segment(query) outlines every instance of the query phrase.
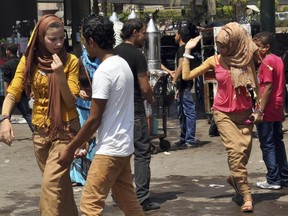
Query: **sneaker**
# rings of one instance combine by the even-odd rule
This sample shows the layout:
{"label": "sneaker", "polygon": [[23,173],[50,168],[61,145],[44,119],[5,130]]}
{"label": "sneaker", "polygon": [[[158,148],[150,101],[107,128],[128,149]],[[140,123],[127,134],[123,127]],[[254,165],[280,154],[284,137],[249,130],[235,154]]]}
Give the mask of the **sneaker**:
{"label": "sneaker", "polygon": [[190,143],[186,143],[186,144],[188,147],[189,148],[199,147],[200,145],[200,141],[198,140],[194,141],[196,142]]}
{"label": "sneaker", "polygon": [[282,188],[281,187],[280,185],[276,185],[270,184],[266,181],[262,182],[258,182],[256,183],[257,187],[264,189],[278,190]]}
{"label": "sneaker", "polygon": [[179,149],[184,149],[188,148],[188,145],[185,143],[181,144],[176,145],[176,148]]}
{"label": "sneaker", "polygon": [[173,143],[177,146],[185,144],[185,141],[181,140],[180,140]]}
{"label": "sneaker", "polygon": [[160,208],[160,204],[155,202],[151,202],[151,200],[149,199],[147,199],[141,203],[141,208],[142,206],[143,211],[148,211],[155,210]]}
{"label": "sneaker", "polygon": [[185,142],[186,141],[180,140],[176,142],[174,142],[174,143],[177,149],[183,149],[187,148],[187,146]]}

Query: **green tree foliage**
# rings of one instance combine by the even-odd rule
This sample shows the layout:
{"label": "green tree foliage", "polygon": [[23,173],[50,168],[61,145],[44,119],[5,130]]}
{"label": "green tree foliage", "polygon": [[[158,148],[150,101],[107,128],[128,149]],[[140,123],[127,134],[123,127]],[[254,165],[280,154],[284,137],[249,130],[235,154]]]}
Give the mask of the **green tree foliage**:
{"label": "green tree foliage", "polygon": [[216,19],[225,19],[235,21],[239,21],[239,18],[244,15],[246,6],[250,2],[247,0],[232,0],[228,1],[228,5],[224,5],[221,0],[216,0],[216,11],[217,9]]}
{"label": "green tree foliage", "polygon": [[[207,9],[208,5],[207,4],[207,0],[203,0],[201,5],[195,5],[196,1],[194,0],[194,5],[192,4],[181,9],[176,9],[156,10],[146,11],[140,16],[139,12],[137,17],[140,17],[147,22],[149,21],[149,14],[151,13],[153,14],[153,18],[156,22],[160,22],[165,23],[166,20],[170,20],[172,22],[182,21],[184,20],[195,24],[202,23],[205,21],[211,22],[212,18],[208,13]],[[249,0],[231,0],[225,1],[225,5],[223,4],[223,0],[216,0],[216,14],[213,18],[213,21],[226,21],[224,22],[233,21],[239,21],[240,17],[245,16],[245,10],[248,3],[249,5]],[[123,22],[127,20],[129,13],[125,12],[119,15],[119,20]],[[173,5],[181,6],[181,0],[171,0],[170,3],[171,7]],[[275,0],[275,9],[278,5],[280,0]],[[286,25],[282,22],[278,24],[281,26]],[[260,9],[260,1],[258,1],[257,5]],[[183,14],[183,9],[185,10],[185,14]],[[194,7],[192,11],[191,7]],[[285,10],[287,11],[288,9],[286,8]],[[277,27],[277,21],[276,24]]]}

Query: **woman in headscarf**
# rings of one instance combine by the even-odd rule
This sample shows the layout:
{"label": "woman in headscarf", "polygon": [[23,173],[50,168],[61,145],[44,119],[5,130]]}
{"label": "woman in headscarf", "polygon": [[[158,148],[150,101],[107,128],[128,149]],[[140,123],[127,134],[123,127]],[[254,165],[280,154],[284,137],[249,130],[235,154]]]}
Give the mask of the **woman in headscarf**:
{"label": "woman in headscarf", "polygon": [[[252,149],[253,120],[259,120],[262,113],[257,109],[252,115],[252,108],[253,106],[250,92],[251,88],[259,92],[259,85],[256,79],[256,74],[254,65],[253,56],[258,57],[258,48],[253,42],[247,31],[237,23],[233,22],[222,27],[215,40],[219,55],[215,55],[208,58],[198,67],[190,71],[189,61],[186,57],[183,61],[182,75],[184,80],[189,80],[204,74],[210,70],[214,70],[217,83],[217,91],[212,108],[213,116],[223,143],[226,149],[228,156],[228,164],[231,174],[227,177],[227,181],[235,190],[237,194],[243,197],[243,204],[241,208],[243,212],[253,212],[253,204],[251,190],[248,184],[246,167]],[[193,49],[200,40],[202,36],[198,36],[187,43],[185,49],[185,54],[190,54],[191,49]]]}
{"label": "woman in headscarf", "polygon": [[80,128],[78,116],[75,105],[76,99],[79,93],[78,76],[79,71],[78,58],[71,54],[67,53],[63,45],[64,41],[64,27],[62,21],[57,17],[53,15],[45,15],[40,19],[36,25],[28,43],[28,46],[18,65],[15,76],[8,89],[2,108],[2,115],[7,117],[2,122],[0,134],[3,142],[11,146],[14,136],[13,129],[9,118],[13,107],[16,102],[20,100],[22,91],[30,92],[34,92],[34,104],[32,118],[32,122],[35,126],[35,130],[33,134],[33,140],[36,159],[42,174],[41,192],[40,201],[40,215],[50,216],[65,215],[74,216],[78,215],[77,207],[74,200],[73,192],[69,174],[69,168],[63,168],[57,162],[59,152],[67,145]]}

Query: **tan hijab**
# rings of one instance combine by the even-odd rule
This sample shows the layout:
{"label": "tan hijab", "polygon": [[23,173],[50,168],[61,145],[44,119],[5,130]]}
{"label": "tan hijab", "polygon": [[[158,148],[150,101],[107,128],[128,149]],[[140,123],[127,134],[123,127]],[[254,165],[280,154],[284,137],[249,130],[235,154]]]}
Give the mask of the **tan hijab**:
{"label": "tan hijab", "polygon": [[[56,133],[64,130],[64,125],[62,120],[61,109],[61,102],[60,87],[56,84],[55,76],[51,68],[51,64],[53,61],[52,55],[46,48],[44,40],[47,30],[52,23],[57,23],[63,26],[62,22],[57,16],[50,14],[43,16],[37,23],[29,40],[28,46],[25,52],[26,62],[26,66],[24,74],[25,79],[27,87],[25,88],[30,89],[30,85],[32,81],[32,75],[34,71],[34,67],[36,66],[42,71],[48,73],[49,96],[48,113],[47,115],[50,121],[50,137],[56,137]],[[58,54],[64,66],[67,60],[67,54],[64,45]]]}
{"label": "tan hijab", "polygon": [[252,67],[253,57],[254,52],[258,49],[257,45],[253,42],[246,29],[237,23],[236,22],[232,22],[225,25],[220,31],[216,37],[215,41],[216,41],[228,47],[228,51],[227,55],[221,57],[225,64],[228,65],[231,72],[231,78],[235,89],[240,86],[244,86],[251,85],[251,87],[255,88],[255,74],[254,67]]}

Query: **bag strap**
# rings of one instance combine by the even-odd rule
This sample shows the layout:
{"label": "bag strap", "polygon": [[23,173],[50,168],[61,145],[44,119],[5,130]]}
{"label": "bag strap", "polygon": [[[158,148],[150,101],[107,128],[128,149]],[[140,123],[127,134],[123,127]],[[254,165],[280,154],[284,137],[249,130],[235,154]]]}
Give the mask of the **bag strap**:
{"label": "bag strap", "polygon": [[89,75],[87,70],[84,64],[83,59],[81,59],[82,63],[84,69],[89,82],[91,89],[92,87],[92,83],[91,82],[90,75]]}
{"label": "bag strap", "polygon": [[87,70],[83,64],[83,68],[84,67],[89,83],[91,88],[92,88],[92,85],[90,77]]}

